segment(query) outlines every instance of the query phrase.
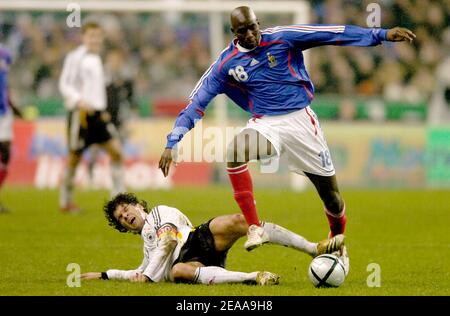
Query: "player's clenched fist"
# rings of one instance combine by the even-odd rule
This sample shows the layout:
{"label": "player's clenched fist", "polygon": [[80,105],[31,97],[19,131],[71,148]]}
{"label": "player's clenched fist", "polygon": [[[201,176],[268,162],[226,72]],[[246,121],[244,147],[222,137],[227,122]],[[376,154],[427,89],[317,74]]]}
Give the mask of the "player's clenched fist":
{"label": "player's clenched fist", "polygon": [[403,41],[408,41],[411,43],[416,37],[416,36],[413,32],[408,29],[400,27],[394,27],[396,28],[389,29],[387,33],[387,40],[390,41],[396,42]]}
{"label": "player's clenched fist", "polygon": [[167,177],[168,173],[169,173],[170,165],[172,161],[172,149],[168,148],[166,148],[162,154],[159,163],[159,167],[162,171],[164,176]]}

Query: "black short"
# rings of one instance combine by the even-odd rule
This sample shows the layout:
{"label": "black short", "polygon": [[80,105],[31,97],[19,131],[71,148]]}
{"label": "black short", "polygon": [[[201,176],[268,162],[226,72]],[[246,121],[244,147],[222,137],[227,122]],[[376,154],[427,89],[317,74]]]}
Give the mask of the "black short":
{"label": "black short", "polygon": [[196,227],[194,231],[190,233],[188,238],[181,250],[178,258],[174,264],[181,262],[183,263],[196,261],[201,263],[205,266],[218,266],[224,268],[226,263],[226,259],[228,251],[219,252],[215,250],[214,238],[210,230],[209,225],[212,219]]}
{"label": "black short", "polygon": [[84,111],[75,110],[68,113],[68,144],[71,151],[81,152],[92,144],[99,144],[104,143],[117,136],[117,132],[115,127],[110,121],[110,116],[107,112],[101,111],[95,111],[89,114]]}

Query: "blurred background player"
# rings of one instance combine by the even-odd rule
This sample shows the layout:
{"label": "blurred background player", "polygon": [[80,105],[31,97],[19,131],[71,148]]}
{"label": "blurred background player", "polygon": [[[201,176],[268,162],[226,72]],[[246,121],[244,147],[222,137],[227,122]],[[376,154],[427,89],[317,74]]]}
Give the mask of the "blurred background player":
{"label": "blurred background player", "polygon": [[[130,232],[141,235],[144,242],[144,258],[142,264],[135,270],[121,270],[111,269],[105,272],[90,272],[82,275],[81,279],[110,279],[127,280],[135,282],[158,282],[169,281],[207,284],[230,283],[245,283],[249,282],[263,285],[278,284],[278,276],[269,272],[253,272],[249,273],[230,271],[225,269],[226,258],[229,250],[238,239],[246,235],[248,226],[243,216],[239,214],[218,216],[194,228],[187,216],[178,209],[159,204],[148,211],[146,201],[139,201],[134,194],[127,193],[116,196],[103,207],[110,225],[121,232]],[[336,252],[344,248],[344,236],[340,235],[317,243],[310,242],[303,237],[273,223],[263,223],[271,243],[293,248],[315,257],[322,254]]]}
{"label": "blurred background player", "polygon": [[446,58],[438,65],[436,73],[437,82],[435,90],[432,97],[430,101],[430,108],[429,113],[428,122],[433,125],[444,125],[449,124],[450,120],[450,56]]}
{"label": "blurred background player", "polygon": [[[8,83],[8,76],[9,68],[12,62],[12,56],[8,50],[0,44],[0,190],[2,187],[8,174],[8,166],[10,159],[11,143],[13,136],[13,114],[19,117],[22,117],[20,110],[13,105],[11,98]],[[1,203],[0,204],[0,213],[5,213],[10,210]]]}
{"label": "blurred background player", "polygon": [[111,165],[112,185],[111,194],[114,195],[124,190],[123,184],[121,143],[116,128],[111,122],[111,116],[106,110],[107,104],[105,78],[102,62],[100,56],[103,44],[103,31],[98,23],[90,22],[84,25],[82,29],[82,44],[66,56],[59,82],[60,91],[64,98],[65,107],[69,111],[68,118],[68,144],[69,150],[68,161],[60,192],[60,207],[62,211],[69,212],[79,211],[78,207],[73,203],[73,182],[77,165],[81,160],[83,151],[91,145],[96,144],[108,152],[111,159]]}
{"label": "blurred background player", "polygon": [[172,149],[204,114],[206,107],[216,95],[224,93],[243,109],[252,114],[253,118],[249,120],[246,127],[236,136],[227,149],[227,169],[234,191],[234,197],[249,225],[248,239],[244,246],[249,251],[268,241],[268,237],[259,223],[253,191],[253,184],[247,165],[249,161],[267,158],[275,155],[287,157],[290,171],[307,176],[314,185],[323,203],[330,229],[330,237],[344,233],[346,224],[345,203],[340,193],[330,152],[316,115],[310,108],[314,95],[314,88],[305,67],[302,51],[313,47],[325,45],[360,46],[374,46],[386,41],[412,41],[415,36],[410,30],[396,27],[392,29],[366,28],[348,25],[294,25],[283,27],[278,26],[261,31],[257,17],[251,8],[244,6],[233,10],[231,14],[231,29],[235,38],[203,75],[189,97],[190,101],[188,105],[179,115],[172,131],[167,137],[166,148],[161,156],[159,166],[166,177],[172,160]]}
{"label": "blurred background player", "polygon": [[118,131],[121,142],[124,143],[129,133],[129,129],[127,125],[128,120],[132,115],[136,114],[136,104],[134,100],[134,84],[131,71],[126,63],[124,52],[119,48],[113,48],[108,51],[105,60],[105,71],[107,98],[107,110],[111,116],[111,121],[115,126]]}
{"label": "blurred background player", "polygon": [[[125,146],[126,139],[129,135],[130,131],[128,124],[129,119],[133,116],[137,116],[136,105],[134,98],[134,84],[130,67],[126,64],[124,52],[119,47],[108,49],[105,59],[105,72],[106,92],[107,104],[106,111],[111,115],[111,122],[115,127],[118,133],[122,146]],[[100,148],[94,144],[90,149],[89,170],[91,180],[94,178],[93,173],[95,163],[100,153]]]}

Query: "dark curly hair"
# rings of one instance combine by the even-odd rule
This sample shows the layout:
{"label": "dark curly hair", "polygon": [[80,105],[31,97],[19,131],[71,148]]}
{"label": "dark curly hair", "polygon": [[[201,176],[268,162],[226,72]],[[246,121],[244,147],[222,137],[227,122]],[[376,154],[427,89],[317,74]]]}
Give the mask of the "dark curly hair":
{"label": "dark curly hair", "polygon": [[120,193],[110,200],[111,201],[106,202],[103,208],[105,215],[109,225],[120,232],[128,232],[128,230],[120,224],[118,220],[114,216],[114,212],[120,204],[121,205],[126,204],[135,205],[139,204],[143,207],[145,212],[148,213],[147,204],[144,200],[140,200],[132,193]]}

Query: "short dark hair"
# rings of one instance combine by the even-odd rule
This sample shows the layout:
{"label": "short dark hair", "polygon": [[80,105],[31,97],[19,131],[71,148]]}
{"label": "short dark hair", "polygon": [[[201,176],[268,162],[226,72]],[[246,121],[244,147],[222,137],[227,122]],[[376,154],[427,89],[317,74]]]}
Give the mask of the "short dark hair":
{"label": "short dark hair", "polygon": [[87,30],[92,29],[102,29],[102,28],[99,23],[98,23],[94,21],[88,21],[90,22],[86,22],[82,27],[82,33],[84,34]]}
{"label": "short dark hair", "polygon": [[138,199],[135,194],[131,193],[120,193],[110,200],[111,201],[106,202],[103,208],[105,215],[109,225],[120,232],[128,232],[128,230],[120,224],[118,220],[114,216],[114,212],[118,206],[125,204],[135,205],[140,204],[143,208],[146,213],[148,213],[147,205],[146,201]]}

